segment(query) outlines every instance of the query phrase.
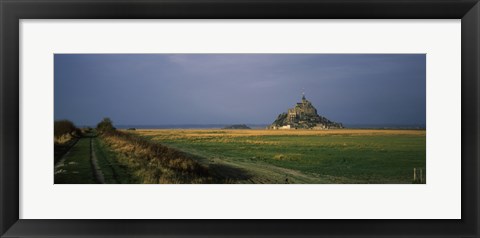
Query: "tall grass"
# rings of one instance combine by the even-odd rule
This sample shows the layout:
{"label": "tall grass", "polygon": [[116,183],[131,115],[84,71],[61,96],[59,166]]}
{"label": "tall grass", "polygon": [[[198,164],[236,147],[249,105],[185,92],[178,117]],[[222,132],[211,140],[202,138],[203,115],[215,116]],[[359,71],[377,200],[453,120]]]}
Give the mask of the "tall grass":
{"label": "tall grass", "polygon": [[212,183],[214,179],[207,168],[191,158],[186,154],[180,151],[170,148],[133,134],[115,130],[102,133],[102,137],[108,146],[120,155],[118,159],[129,168],[133,172],[135,177],[142,183],[158,183],[167,184],[190,183]]}

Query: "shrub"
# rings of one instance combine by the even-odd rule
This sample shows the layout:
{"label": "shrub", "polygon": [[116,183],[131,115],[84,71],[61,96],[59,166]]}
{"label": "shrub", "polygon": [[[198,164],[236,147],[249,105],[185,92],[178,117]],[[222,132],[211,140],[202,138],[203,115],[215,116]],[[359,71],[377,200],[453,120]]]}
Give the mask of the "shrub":
{"label": "shrub", "polygon": [[54,144],[57,145],[61,145],[66,144],[76,137],[80,137],[82,135],[82,131],[74,125],[71,121],[67,120],[60,120],[58,121],[54,121]]}
{"label": "shrub", "polygon": [[110,118],[104,118],[101,122],[97,124],[97,131],[99,131],[101,133],[108,133],[116,130],[116,129],[113,125],[113,123]]}
{"label": "shrub", "polygon": [[57,138],[61,137],[65,135],[70,135],[75,134],[76,130],[77,132],[78,130],[75,125],[71,121],[67,120],[60,120],[54,122],[54,136]]}

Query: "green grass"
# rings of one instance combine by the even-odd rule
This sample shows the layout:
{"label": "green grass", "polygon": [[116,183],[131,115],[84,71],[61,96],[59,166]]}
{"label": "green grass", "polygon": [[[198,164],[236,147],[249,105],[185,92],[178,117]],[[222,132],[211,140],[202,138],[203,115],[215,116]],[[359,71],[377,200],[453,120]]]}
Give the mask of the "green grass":
{"label": "green grass", "polygon": [[97,159],[97,163],[100,168],[105,180],[105,183],[120,183],[124,184],[131,183],[139,183],[133,177],[126,166],[121,164],[118,159],[119,155],[112,151],[96,134],[92,132],[79,139],[77,143],[67,152],[66,147],[55,147],[55,154],[59,153],[66,154],[63,161],[60,161],[59,157],[55,157],[55,166],[56,164],[54,180],[55,184],[88,184],[97,183],[93,170],[91,162],[90,147],[90,142],[92,139],[93,150]]}
{"label": "green grass", "polygon": [[54,180],[55,184],[86,184],[97,183],[93,174],[90,159],[90,138],[81,138],[72,148],[65,158],[62,165],[55,169],[55,173]]}
{"label": "green grass", "polygon": [[124,165],[119,162],[118,157],[119,155],[110,149],[102,140],[102,139],[98,137],[94,139],[93,143],[98,163],[104,175],[106,183],[119,183],[123,184],[138,183],[131,174],[127,166]]}
{"label": "green grass", "polygon": [[[290,177],[290,181],[306,183],[412,183],[413,175],[413,168],[422,168],[425,172],[426,162],[426,138],[425,133],[399,134],[382,133],[378,134],[333,134],[311,135],[307,134],[289,135],[256,135],[236,136],[223,139],[221,133],[217,136],[199,136],[193,137],[163,136],[159,130],[160,139],[151,134],[146,136],[161,143],[219,163],[225,163],[242,168],[258,177],[265,177],[263,181],[270,183],[283,182],[283,177]],[[304,177],[304,181],[299,180],[298,173]],[[258,170],[265,167],[262,172]],[[274,172],[268,173],[269,169]],[[270,176],[275,179],[267,178]]]}
{"label": "green grass", "polygon": [[73,139],[63,144],[54,144],[54,163],[57,163],[68,150],[77,142],[78,138],[73,138]]}

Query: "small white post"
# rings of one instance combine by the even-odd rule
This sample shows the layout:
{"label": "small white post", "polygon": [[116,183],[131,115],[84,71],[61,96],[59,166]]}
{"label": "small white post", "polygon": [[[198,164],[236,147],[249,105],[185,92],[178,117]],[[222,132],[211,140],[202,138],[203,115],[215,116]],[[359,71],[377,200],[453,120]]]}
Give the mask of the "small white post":
{"label": "small white post", "polygon": [[414,174],[413,172],[414,176],[414,179],[413,179],[415,183],[417,179],[416,178],[416,168],[414,168],[413,170]]}
{"label": "small white post", "polygon": [[420,182],[423,183],[423,171],[424,170],[420,169]]}

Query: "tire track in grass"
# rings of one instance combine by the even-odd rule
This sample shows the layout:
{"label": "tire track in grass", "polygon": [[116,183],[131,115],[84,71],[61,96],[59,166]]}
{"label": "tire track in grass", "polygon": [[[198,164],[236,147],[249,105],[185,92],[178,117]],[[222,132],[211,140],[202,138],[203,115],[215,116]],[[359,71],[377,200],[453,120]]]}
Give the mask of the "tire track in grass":
{"label": "tire track in grass", "polygon": [[98,184],[103,184],[105,183],[105,179],[102,171],[99,165],[98,166],[98,161],[96,156],[93,144],[93,137],[90,137],[90,159],[92,167],[93,174]]}
{"label": "tire track in grass", "polygon": [[121,170],[116,161],[116,156],[112,156],[109,152],[104,146],[99,137],[94,137],[93,144],[98,163],[102,169],[105,179],[105,183],[111,183],[118,184],[122,183],[122,177],[119,173],[124,175]]}

